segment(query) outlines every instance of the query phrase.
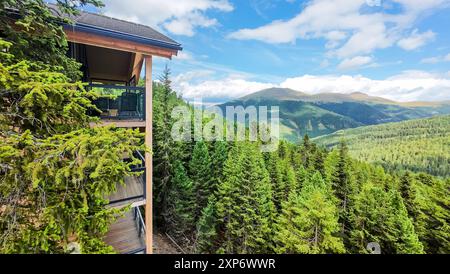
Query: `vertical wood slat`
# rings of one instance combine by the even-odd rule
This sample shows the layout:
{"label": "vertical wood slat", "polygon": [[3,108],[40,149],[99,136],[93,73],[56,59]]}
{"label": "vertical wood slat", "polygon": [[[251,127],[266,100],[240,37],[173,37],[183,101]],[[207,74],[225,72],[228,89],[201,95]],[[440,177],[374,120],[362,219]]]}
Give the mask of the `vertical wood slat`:
{"label": "vertical wood slat", "polygon": [[[153,184],[152,180],[153,170],[152,152],[145,152],[146,171],[145,175],[146,177],[146,200],[145,213],[146,235],[146,248],[147,254],[153,254],[153,225],[152,221],[153,211],[153,207],[152,190]],[[153,149],[152,131],[153,109],[152,70],[152,56],[145,56],[145,78],[146,94],[145,98],[146,110],[146,118],[145,122],[146,126],[145,131],[145,143],[148,149]]]}

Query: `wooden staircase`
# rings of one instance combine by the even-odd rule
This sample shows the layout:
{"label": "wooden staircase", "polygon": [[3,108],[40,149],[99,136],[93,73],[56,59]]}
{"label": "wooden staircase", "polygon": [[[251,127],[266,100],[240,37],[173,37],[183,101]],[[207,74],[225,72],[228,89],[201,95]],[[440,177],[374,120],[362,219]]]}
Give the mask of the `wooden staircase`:
{"label": "wooden staircase", "polygon": [[117,253],[122,254],[145,254],[146,245],[145,240],[145,227],[144,223],[139,207],[135,207],[128,211],[123,217],[118,219],[116,223],[112,224],[109,231],[105,237],[104,240],[107,244],[111,245]]}
{"label": "wooden staircase", "polygon": [[[145,254],[146,250],[145,233],[146,235],[145,223],[140,208],[146,204],[146,191],[145,172],[143,175],[132,177],[125,177],[125,185],[118,185],[115,193],[111,194],[108,198],[110,202],[109,206],[115,208],[122,208],[130,205],[131,209],[127,212],[114,223],[110,227],[109,231],[104,238],[105,243],[111,245],[118,254]],[[137,152],[137,157],[141,158],[142,163],[143,164],[132,169],[132,171],[145,171],[145,159],[140,152]]]}

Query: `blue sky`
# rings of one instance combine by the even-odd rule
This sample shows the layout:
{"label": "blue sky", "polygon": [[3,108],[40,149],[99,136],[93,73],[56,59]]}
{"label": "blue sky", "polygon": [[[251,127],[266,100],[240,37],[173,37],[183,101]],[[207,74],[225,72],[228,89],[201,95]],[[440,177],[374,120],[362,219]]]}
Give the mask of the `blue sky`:
{"label": "blue sky", "polygon": [[180,56],[170,61],[156,58],[154,64],[156,77],[167,63],[172,70],[175,89],[188,99],[200,97],[209,102],[219,102],[242,96],[270,86],[287,87],[308,93],[331,92],[362,92],[400,101],[424,100],[429,101],[450,100],[450,0],[314,0],[308,1],[292,0],[132,0],[104,0],[106,7],[101,10],[103,14],[152,26],[182,44],[184,49]]}

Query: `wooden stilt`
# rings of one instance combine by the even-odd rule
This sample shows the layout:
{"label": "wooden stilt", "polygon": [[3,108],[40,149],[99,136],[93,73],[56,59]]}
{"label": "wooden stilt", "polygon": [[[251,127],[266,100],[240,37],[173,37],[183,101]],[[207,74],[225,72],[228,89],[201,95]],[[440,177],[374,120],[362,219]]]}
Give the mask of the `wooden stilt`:
{"label": "wooden stilt", "polygon": [[[146,201],[145,212],[146,234],[146,248],[147,254],[153,254],[153,203],[152,194],[153,180],[152,182],[153,174],[153,164],[152,162],[153,158],[151,152],[147,152],[145,155],[146,169]],[[152,139],[152,135],[153,103],[152,76],[152,56],[145,56],[145,74],[146,98],[145,102],[146,106],[145,137],[145,143],[148,148],[152,149],[153,140]]]}

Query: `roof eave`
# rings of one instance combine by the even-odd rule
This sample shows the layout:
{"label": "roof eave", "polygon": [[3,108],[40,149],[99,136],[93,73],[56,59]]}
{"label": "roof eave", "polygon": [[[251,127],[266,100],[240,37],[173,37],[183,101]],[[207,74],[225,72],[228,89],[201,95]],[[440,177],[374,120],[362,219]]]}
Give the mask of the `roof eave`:
{"label": "roof eave", "polygon": [[129,41],[148,45],[165,49],[172,50],[180,51],[183,49],[180,44],[174,44],[161,41],[157,40],[129,34],[119,32],[90,25],[77,23],[75,24],[63,24],[64,28],[76,31],[86,32],[107,37],[125,40]]}

